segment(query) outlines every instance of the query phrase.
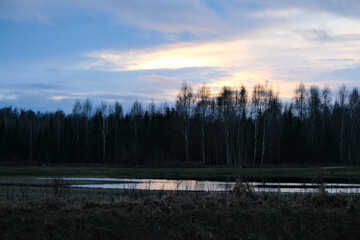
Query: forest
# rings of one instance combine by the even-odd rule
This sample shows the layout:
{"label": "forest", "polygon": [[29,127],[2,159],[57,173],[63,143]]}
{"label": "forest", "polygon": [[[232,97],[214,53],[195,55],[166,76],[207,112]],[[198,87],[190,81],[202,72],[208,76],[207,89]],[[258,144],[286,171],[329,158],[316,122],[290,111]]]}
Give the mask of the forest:
{"label": "forest", "polygon": [[119,101],[112,104],[102,102],[99,106],[95,106],[90,99],[76,100],[71,113],[66,115],[61,109],[54,112],[37,112],[6,106],[0,109],[0,165],[49,165],[79,163],[115,164],[126,165],[153,165],[167,163],[196,162],[200,165],[221,165],[245,167],[281,164],[360,164],[360,97],[358,88],[347,89],[345,85],[333,92],[329,87],[321,88],[315,85],[307,89],[302,82],[295,87],[294,95],[290,102],[283,103],[278,94],[267,84],[257,84],[250,90],[242,86],[238,88],[224,87],[218,94],[213,94],[205,83],[195,92],[189,84],[184,82],[173,105],[151,103],[146,106],[136,100],[126,113]]}

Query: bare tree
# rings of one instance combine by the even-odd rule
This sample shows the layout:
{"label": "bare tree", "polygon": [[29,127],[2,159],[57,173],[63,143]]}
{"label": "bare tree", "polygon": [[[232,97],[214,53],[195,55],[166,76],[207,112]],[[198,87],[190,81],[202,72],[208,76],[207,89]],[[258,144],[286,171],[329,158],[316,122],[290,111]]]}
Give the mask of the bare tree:
{"label": "bare tree", "polygon": [[225,142],[226,160],[227,165],[229,165],[233,164],[233,155],[231,150],[232,148],[232,130],[234,129],[235,111],[235,98],[234,91],[229,87],[223,87],[222,92],[221,90],[220,94],[217,99],[218,113],[218,117],[222,131],[224,135]]}
{"label": "bare tree", "polygon": [[318,122],[319,118],[320,109],[321,103],[320,96],[320,92],[318,87],[313,85],[310,88],[307,100],[309,109],[310,129],[310,141],[313,146],[315,139],[317,131],[316,128],[316,123]]}
{"label": "bare tree", "polygon": [[130,119],[131,117],[131,123],[130,125],[134,133],[135,137],[137,137],[143,115],[143,110],[141,102],[135,101],[131,108],[129,114]]}
{"label": "bare tree", "polygon": [[197,95],[197,102],[196,111],[198,115],[200,120],[201,134],[202,160],[203,162],[206,166],[206,149],[205,144],[206,146],[205,139],[205,126],[207,122],[208,118],[210,114],[209,109],[210,111],[211,93],[210,88],[205,85],[207,84],[203,84],[199,89]]}
{"label": "bare tree", "polygon": [[353,151],[354,147],[352,146],[356,146],[354,142],[355,138],[354,134],[359,121],[360,115],[360,111],[359,113],[360,107],[360,99],[359,92],[357,88],[354,88],[350,94],[348,98],[349,98],[348,103],[349,101],[349,108],[350,128],[349,138],[348,159],[348,163],[352,162],[352,158],[354,157]]}
{"label": "bare tree", "polygon": [[35,114],[32,110],[28,110],[30,111],[27,111],[26,116],[27,124],[29,128],[28,131],[29,135],[28,136],[29,156],[29,161],[31,162],[33,159],[33,151],[35,140],[38,134],[38,129],[39,125],[36,122],[37,118]]}
{"label": "bare tree", "polygon": [[296,87],[294,99],[295,100],[294,107],[297,113],[299,118],[303,121],[306,115],[306,102],[307,94],[305,86],[303,83],[301,83],[297,86]]}
{"label": "bare tree", "polygon": [[261,161],[262,165],[264,162],[264,158],[266,134],[266,120],[265,111],[268,107],[269,100],[268,89],[266,84],[264,85],[258,84],[254,86],[252,97],[252,105],[251,114],[254,121],[254,148],[253,165],[255,165],[257,157],[257,146],[259,130],[261,118],[263,118],[263,132],[262,136]]}
{"label": "bare tree", "polygon": [[86,99],[85,102],[84,101],[81,111],[82,109],[82,114],[85,119],[85,137],[87,141],[88,139],[89,132],[91,127],[88,125],[90,125],[90,121],[93,113],[93,107],[91,102],[90,99]]}
{"label": "bare tree", "polygon": [[74,104],[72,112],[74,120],[75,120],[76,135],[77,141],[79,141],[80,129],[81,113],[81,103],[79,99],[76,99]]}
{"label": "bare tree", "polygon": [[322,142],[325,142],[325,123],[329,120],[330,116],[330,112],[331,112],[330,108],[331,104],[331,91],[329,87],[330,86],[325,86],[322,91],[321,96],[322,115]]}
{"label": "bare tree", "polygon": [[339,149],[340,157],[340,161],[344,163],[345,162],[344,145],[344,120],[346,111],[346,107],[347,91],[345,85],[342,85],[338,93],[338,101],[337,99],[340,108],[341,114],[341,118],[340,137],[340,142]]}
{"label": "bare tree", "polygon": [[236,92],[236,105],[237,117],[239,120],[239,124],[237,134],[237,145],[236,149],[237,153],[236,160],[236,165],[241,165],[241,167],[244,163],[245,153],[245,138],[246,136],[245,131],[246,125],[245,127],[246,121],[246,112],[248,96],[247,95],[246,89],[244,86],[240,86],[240,91]]}
{"label": "bare tree", "polygon": [[141,103],[137,101],[135,101],[131,108],[129,113],[130,121],[130,127],[134,134],[133,144],[135,153],[135,157],[137,161],[138,159],[138,158],[140,150],[139,138],[138,137],[139,132],[142,122],[144,113],[143,108]]}
{"label": "bare tree", "polygon": [[[269,88],[267,98],[268,96],[268,104],[265,115],[267,120],[266,140],[265,141],[269,142],[269,155],[271,159],[274,155],[275,157],[278,161],[280,157],[280,148],[275,146],[279,146],[280,145],[275,142],[279,141],[280,137],[281,121],[282,105],[279,99],[279,94],[278,92],[274,93],[271,88]],[[264,144],[263,153],[265,153],[265,148],[266,144]],[[264,162],[264,160],[265,154],[261,157],[263,158],[262,162]]]}
{"label": "bare tree", "polygon": [[106,140],[109,130],[109,116],[112,112],[112,108],[108,106],[106,102],[101,102],[100,106],[97,109],[97,113],[99,117],[99,126],[103,140],[103,149],[102,162],[105,163],[106,155]]}
{"label": "bare tree", "polygon": [[60,142],[61,132],[63,131],[63,127],[65,118],[65,113],[61,110],[59,110],[55,112],[54,121],[55,119],[56,131],[56,136],[57,156],[60,161]]}
{"label": "bare tree", "polygon": [[118,150],[118,135],[119,127],[118,127],[120,119],[124,118],[123,117],[123,109],[121,104],[117,101],[115,101],[114,107],[114,111],[115,131],[115,152],[117,156]]}
{"label": "bare tree", "polygon": [[147,111],[151,118],[154,118],[156,114],[156,106],[154,101],[153,98],[149,104],[148,103]]}
{"label": "bare tree", "polygon": [[179,93],[178,94],[176,102],[177,122],[178,129],[179,129],[184,138],[185,148],[185,157],[186,161],[190,161],[189,148],[189,140],[190,122],[190,118],[192,114],[192,106],[194,102],[195,101],[193,92],[191,86],[185,82],[183,82],[182,86]]}

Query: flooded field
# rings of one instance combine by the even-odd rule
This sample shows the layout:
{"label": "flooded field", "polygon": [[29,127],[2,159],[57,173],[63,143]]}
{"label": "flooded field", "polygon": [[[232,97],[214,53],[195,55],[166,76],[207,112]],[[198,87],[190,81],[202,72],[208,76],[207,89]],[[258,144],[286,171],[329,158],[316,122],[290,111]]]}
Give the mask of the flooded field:
{"label": "flooded field", "polygon": [[[70,187],[74,188],[105,189],[116,189],[153,190],[176,191],[191,191],[218,192],[231,191],[236,183],[234,182],[212,181],[180,180],[158,179],[144,179],[122,178],[61,178],[65,183],[68,182]],[[282,182],[246,182],[255,192],[290,193],[310,193],[318,191],[320,187],[329,193],[335,193],[360,194],[360,184],[344,183],[326,183],[320,184],[314,183]],[[54,178],[40,178],[43,180],[50,180]]]}

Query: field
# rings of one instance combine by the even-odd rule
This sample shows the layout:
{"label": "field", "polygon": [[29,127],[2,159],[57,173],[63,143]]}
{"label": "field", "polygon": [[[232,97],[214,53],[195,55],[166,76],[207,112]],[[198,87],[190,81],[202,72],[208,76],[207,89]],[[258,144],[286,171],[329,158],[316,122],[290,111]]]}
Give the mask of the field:
{"label": "field", "polygon": [[73,176],[80,177],[105,177],[128,178],[153,178],[176,179],[211,180],[234,181],[238,178],[260,178],[264,177],[287,178],[312,178],[322,173],[324,177],[360,177],[360,167],[351,167],[329,168],[318,167],[286,168],[273,167],[259,168],[227,168],[223,167],[219,168],[142,168],[119,168],[110,166],[98,167],[51,167],[46,166],[42,167],[0,167],[0,178],[38,177],[69,177]]}
{"label": "field", "polygon": [[264,177],[287,177],[312,178],[320,173],[327,177],[357,177],[360,171],[359,167],[333,169],[311,168],[270,168],[264,169],[204,168],[183,169],[177,168],[160,169],[142,168],[82,167],[43,167],[13,168],[0,168],[0,239],[357,239],[360,234],[360,197],[356,195],[331,195],[320,190],[314,194],[270,194],[254,192],[251,185],[239,185],[232,191],[223,193],[207,192],[128,190],[70,189],[60,180],[38,181],[36,177],[116,177],[139,178],[161,178],[225,180],[231,181],[241,177],[251,178]]}

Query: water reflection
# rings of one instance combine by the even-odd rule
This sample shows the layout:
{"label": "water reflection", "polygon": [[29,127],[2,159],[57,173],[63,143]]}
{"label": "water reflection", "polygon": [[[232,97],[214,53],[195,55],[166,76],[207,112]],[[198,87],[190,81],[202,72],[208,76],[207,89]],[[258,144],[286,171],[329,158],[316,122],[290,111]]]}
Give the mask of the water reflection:
{"label": "water reflection", "polygon": [[[70,187],[77,188],[87,188],[110,189],[125,189],[148,190],[184,191],[196,191],[219,192],[229,191],[233,189],[235,182],[207,181],[183,180],[153,179],[139,179],[117,178],[61,178],[65,181],[85,182],[82,184],[76,184],[70,185]],[[253,187],[254,191],[258,192],[287,193],[310,193],[318,191],[319,185],[314,183],[297,183],[283,182],[279,183],[265,182],[248,182],[249,185]],[[332,183],[323,185],[328,193],[344,193],[359,194],[360,190],[360,184]],[[44,179],[52,179],[50,178],[41,178]]]}
{"label": "water reflection", "polygon": [[91,188],[114,189],[127,189],[148,190],[152,190],[181,191],[228,191],[232,189],[235,183],[218,182],[206,181],[201,181],[185,180],[181,181],[173,180],[147,180],[143,182],[110,183],[104,184],[89,184],[71,185],[71,187]]}

